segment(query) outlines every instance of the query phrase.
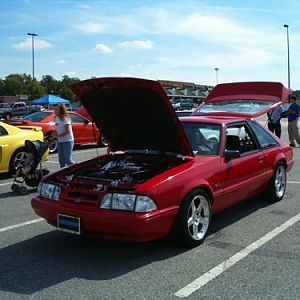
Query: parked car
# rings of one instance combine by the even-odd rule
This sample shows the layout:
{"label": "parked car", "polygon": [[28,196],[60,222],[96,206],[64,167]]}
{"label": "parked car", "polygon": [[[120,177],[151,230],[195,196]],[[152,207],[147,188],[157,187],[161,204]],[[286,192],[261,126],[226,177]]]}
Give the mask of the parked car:
{"label": "parked car", "polygon": [[[81,115],[76,112],[67,112],[71,118],[72,122],[72,128],[74,136],[74,145],[94,144],[98,144],[101,146],[108,146],[104,138],[100,133],[98,129],[95,124],[85,117]],[[19,120],[10,120],[8,124],[17,125],[21,125],[40,126],[42,129],[46,140],[50,138],[52,133],[55,129],[55,125],[54,121],[55,117],[54,111],[50,110],[45,110],[43,111],[34,113],[23,118]],[[53,153],[57,151],[57,141],[55,138],[50,145],[50,153]]]}
{"label": "parked car", "polygon": [[[252,117],[260,115],[264,110],[249,115],[232,113],[227,115],[217,114],[184,117],[179,120],[159,82],[133,78],[100,78],[80,82],[71,86],[99,128],[110,141],[111,152],[60,170],[43,178],[36,195],[31,202],[34,211],[52,225],[63,231],[75,234],[114,240],[139,241],[147,241],[171,235],[177,240],[190,247],[199,245],[207,235],[213,215],[252,196],[263,193],[265,199],[273,202],[281,200],[284,196],[287,184],[286,174],[293,166],[293,153],[291,147],[271,134]],[[268,107],[283,99],[288,91],[283,85],[275,83],[257,83],[248,89],[259,104],[273,102]],[[222,89],[224,97],[211,98],[212,103],[216,103],[220,106],[233,96],[227,86]],[[242,83],[239,90],[246,91],[247,83]]]}
{"label": "parked car", "polygon": [[[38,140],[43,141],[43,133],[41,127],[26,126],[22,126],[18,127],[7,124],[3,122],[0,122],[0,173],[9,172],[12,174],[16,171],[16,161],[25,161],[27,156],[25,149],[25,140],[34,141]],[[48,151],[47,150],[42,158],[43,160],[47,159],[48,155]]]}
{"label": "parked car", "polygon": [[41,106],[37,105],[28,105],[24,102],[9,102],[11,103],[6,103],[0,106],[0,118],[4,118],[5,120],[9,120],[13,117],[20,117],[25,116],[34,112],[40,111],[41,110]]}
{"label": "parked car", "polygon": [[172,106],[176,111],[180,109],[180,102],[179,104],[180,100],[179,99],[171,101]]}
{"label": "parked car", "polygon": [[173,108],[177,111],[178,110],[190,110],[194,108],[194,104],[192,99],[188,98],[185,98],[181,99],[177,99],[172,102],[172,104]]}
{"label": "parked car", "polygon": [[180,103],[179,101],[180,106],[180,110],[189,110],[193,109],[194,106],[193,101],[193,100],[188,98],[186,99],[181,99]]}

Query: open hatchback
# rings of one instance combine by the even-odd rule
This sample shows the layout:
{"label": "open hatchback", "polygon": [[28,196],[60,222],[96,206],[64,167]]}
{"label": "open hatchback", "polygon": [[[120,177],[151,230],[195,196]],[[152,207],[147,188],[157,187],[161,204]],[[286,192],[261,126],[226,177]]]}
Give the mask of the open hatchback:
{"label": "open hatchback", "polygon": [[228,116],[258,117],[260,115],[264,114],[273,109],[277,106],[283,104],[291,93],[291,90],[286,88],[283,84],[276,82],[239,82],[237,83],[229,83],[217,85],[208,96],[204,102],[197,108],[193,114],[199,115],[204,114]]}

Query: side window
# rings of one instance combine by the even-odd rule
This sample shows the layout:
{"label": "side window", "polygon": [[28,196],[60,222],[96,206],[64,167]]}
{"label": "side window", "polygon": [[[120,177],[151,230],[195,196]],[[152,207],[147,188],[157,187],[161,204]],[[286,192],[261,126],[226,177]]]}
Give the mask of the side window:
{"label": "side window", "polygon": [[253,121],[249,122],[249,123],[252,129],[256,135],[259,143],[262,148],[278,145],[278,142],[263,128]]}
{"label": "side window", "polygon": [[4,136],[8,135],[8,133],[4,127],[0,126],[0,136]]}
{"label": "side window", "polygon": [[74,123],[82,123],[82,124],[86,122],[86,120],[82,117],[78,115],[74,114],[70,113],[72,114],[69,114],[71,118],[73,124]]}
{"label": "side window", "polygon": [[231,125],[226,128],[226,140],[225,149],[230,150],[237,150],[242,154],[240,155],[247,154],[258,149],[259,148],[257,143],[252,133],[246,124],[234,124],[236,125]]}

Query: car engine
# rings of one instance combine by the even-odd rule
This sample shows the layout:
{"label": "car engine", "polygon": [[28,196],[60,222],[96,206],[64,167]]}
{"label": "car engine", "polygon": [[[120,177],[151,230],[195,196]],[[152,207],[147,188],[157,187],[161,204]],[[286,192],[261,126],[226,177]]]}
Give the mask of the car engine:
{"label": "car engine", "polygon": [[112,182],[116,184],[139,184],[146,181],[152,177],[165,171],[184,162],[183,158],[173,157],[159,156],[123,155],[118,157],[111,156],[103,158],[97,159],[96,163],[91,166],[77,172],[71,177],[81,179],[92,179]]}

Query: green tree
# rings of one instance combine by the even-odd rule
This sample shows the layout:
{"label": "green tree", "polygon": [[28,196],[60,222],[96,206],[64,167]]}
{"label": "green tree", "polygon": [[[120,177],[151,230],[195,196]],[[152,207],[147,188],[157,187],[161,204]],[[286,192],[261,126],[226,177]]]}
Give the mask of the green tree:
{"label": "green tree", "polygon": [[28,100],[33,100],[42,96],[46,94],[44,87],[35,80],[33,81],[31,81],[27,86],[27,92]]}
{"label": "green tree", "polygon": [[76,99],[76,98],[75,94],[71,91],[69,87],[70,85],[79,81],[80,81],[80,79],[76,77],[72,77],[72,78],[66,75],[65,74],[62,78],[59,93],[61,97],[71,101],[75,101]]}
{"label": "green tree", "polygon": [[4,94],[4,82],[1,78],[0,80],[0,96],[3,96]]}
{"label": "green tree", "polygon": [[63,85],[59,90],[59,93],[60,97],[61,97],[68,100],[73,101],[75,100],[75,96],[73,92],[71,91],[69,87]]}
{"label": "green tree", "polygon": [[58,94],[59,85],[60,85],[58,81],[54,79],[51,75],[43,75],[41,80],[40,83],[44,88],[47,94]]}
{"label": "green tree", "polygon": [[23,94],[25,93],[27,84],[31,81],[31,77],[25,74],[11,74],[7,76],[6,75],[2,89],[3,96],[4,95],[9,96],[13,96]]}

